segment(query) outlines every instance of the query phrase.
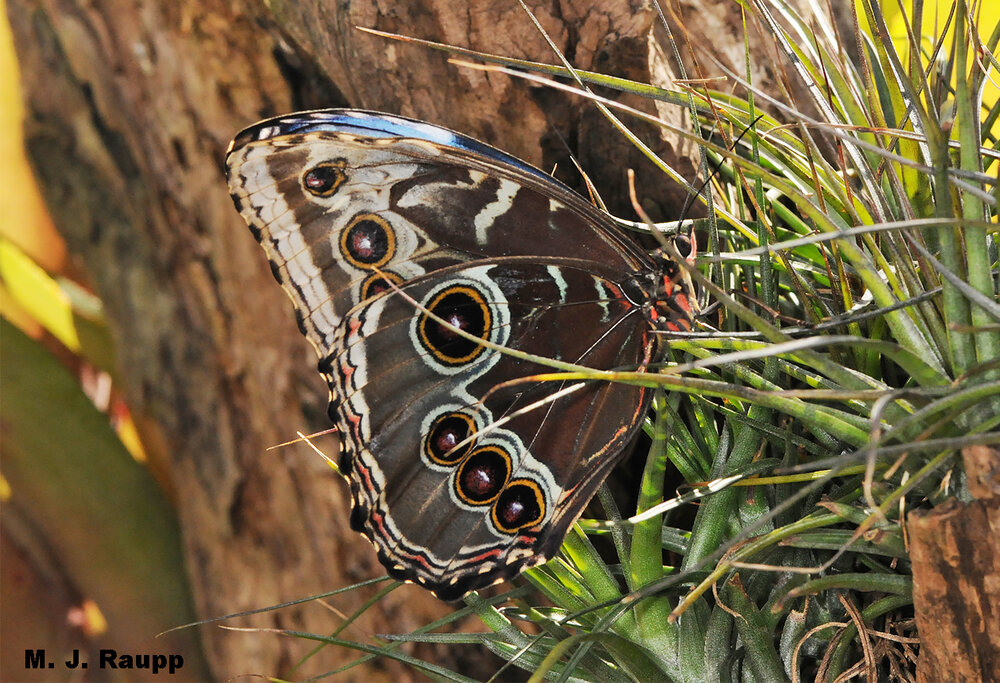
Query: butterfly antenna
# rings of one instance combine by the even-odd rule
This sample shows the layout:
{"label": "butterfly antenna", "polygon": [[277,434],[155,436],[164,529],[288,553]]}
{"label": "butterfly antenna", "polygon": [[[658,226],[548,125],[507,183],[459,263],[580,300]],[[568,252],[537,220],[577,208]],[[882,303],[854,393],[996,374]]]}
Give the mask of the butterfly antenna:
{"label": "butterfly antenna", "polygon": [[[678,225],[682,224],[696,197],[700,196],[708,185],[718,174],[725,159],[721,158],[715,162],[713,167],[708,175],[701,183],[694,192],[687,195],[678,220]],[[757,123],[763,118],[763,114],[759,114],[747,127],[746,126],[728,148],[733,151],[745,135],[756,126]],[[693,239],[693,231],[688,236]]]}

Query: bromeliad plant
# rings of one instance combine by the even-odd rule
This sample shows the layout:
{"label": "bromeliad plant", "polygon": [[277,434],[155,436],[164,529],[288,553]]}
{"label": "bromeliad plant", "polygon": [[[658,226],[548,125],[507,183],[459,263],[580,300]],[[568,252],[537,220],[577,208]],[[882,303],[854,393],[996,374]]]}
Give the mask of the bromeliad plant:
{"label": "bromeliad plant", "polygon": [[[568,537],[559,558],[528,573],[531,585],[489,599],[469,595],[465,607],[441,623],[374,645],[308,635],[367,653],[398,658],[439,679],[468,680],[460,674],[401,655],[398,645],[408,641],[480,643],[508,661],[495,678],[509,678],[508,665],[529,671],[536,680],[832,680],[854,670],[872,679],[912,679],[917,639],[913,621],[910,567],[902,525],[909,510],[966,492],[958,453],[962,446],[1000,442],[1000,306],[997,299],[997,155],[994,132],[1000,105],[982,101],[1000,27],[981,32],[966,1],[956,0],[932,41],[919,19],[909,22],[901,48],[892,42],[884,10],[875,0],[861,1],[855,35],[839,36],[826,13],[804,18],[781,0],[744,2],[747,18],[762,27],[786,60],[784,77],[804,83],[809,102],[788,102],[758,91],[747,75],[727,74],[744,96],[694,88],[680,93],[592,74],[447,49],[463,56],[563,80],[546,82],[590,97],[618,127],[628,130],[611,109],[627,109],[589,93],[589,84],[610,87],[687,106],[697,125],[671,133],[698,141],[711,181],[702,195],[710,218],[693,222],[701,247],[691,274],[705,295],[700,334],[669,339],[672,362],[644,375],[621,375],[662,388],[646,430],[650,440],[633,519],[622,521],[615,499],[605,491],[599,497],[612,522],[582,520]],[[432,633],[474,612],[492,633]],[[684,513],[680,504],[698,498],[696,514]],[[684,479],[679,498],[666,480]],[[671,179],[679,175],[651,155]],[[859,55],[849,59],[847,45],[859,45]]]}

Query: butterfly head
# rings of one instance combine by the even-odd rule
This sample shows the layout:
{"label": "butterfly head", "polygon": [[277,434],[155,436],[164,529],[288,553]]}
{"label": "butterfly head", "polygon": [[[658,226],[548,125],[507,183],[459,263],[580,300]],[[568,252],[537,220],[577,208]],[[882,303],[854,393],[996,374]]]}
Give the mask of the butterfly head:
{"label": "butterfly head", "polygon": [[[693,287],[689,274],[677,262],[662,249],[656,249],[651,255],[655,267],[647,271],[638,272],[634,274],[626,289],[631,292],[630,298],[641,307],[644,317],[654,329],[662,331],[682,332],[691,330],[694,316],[697,311],[697,303],[693,295]],[[675,246],[685,258],[691,251],[686,240],[676,240]]]}

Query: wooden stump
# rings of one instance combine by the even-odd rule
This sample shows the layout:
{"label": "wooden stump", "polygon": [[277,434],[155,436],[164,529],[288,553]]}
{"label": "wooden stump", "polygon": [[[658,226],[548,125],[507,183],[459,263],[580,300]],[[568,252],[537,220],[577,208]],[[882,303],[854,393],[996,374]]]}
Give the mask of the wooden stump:
{"label": "wooden stump", "polygon": [[919,681],[930,683],[934,681],[975,682],[1000,680],[1000,450],[983,447],[965,449],[964,458],[970,492],[978,499],[967,503],[952,500],[932,510],[912,512],[907,522],[914,579],[914,603],[921,646],[917,672]]}

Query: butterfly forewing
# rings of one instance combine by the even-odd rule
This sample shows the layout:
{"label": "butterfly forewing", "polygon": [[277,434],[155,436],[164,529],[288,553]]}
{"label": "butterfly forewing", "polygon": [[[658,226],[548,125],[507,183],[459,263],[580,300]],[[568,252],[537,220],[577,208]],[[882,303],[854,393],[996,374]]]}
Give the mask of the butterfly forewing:
{"label": "butterfly forewing", "polygon": [[468,147],[492,148],[440,129],[437,138],[458,141],[448,146],[422,139],[360,136],[358,130],[375,130],[373,120],[404,132],[425,131],[434,127],[393,117],[374,119],[371,114],[355,112],[316,113],[262,123],[238,135],[227,158],[230,191],[238,208],[265,249],[276,276],[292,298],[304,332],[323,354],[329,347],[328,333],[347,310],[372,294],[422,274],[452,264],[503,255],[563,256],[570,245],[575,255],[627,273],[641,266],[643,255],[607,227],[609,220],[565,187],[523,164],[492,149],[498,158],[476,155]]}
{"label": "butterfly forewing", "polygon": [[638,428],[650,401],[649,389],[610,382],[518,382],[551,368],[503,353],[488,344],[599,369],[637,369],[649,359],[651,334],[634,284],[638,273],[653,273],[652,260],[617,232],[608,218],[565,187],[532,167],[486,145],[428,124],[366,112],[333,110],[293,115],[257,124],[237,136],[227,158],[230,191],[238,208],[264,248],[276,277],[292,300],[303,332],[316,348],[331,391],[331,414],[343,439],[342,467],[350,482],[354,502],[351,523],[374,543],[382,562],[393,576],[418,582],[448,600],[552,557],[566,532]]}

